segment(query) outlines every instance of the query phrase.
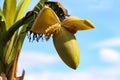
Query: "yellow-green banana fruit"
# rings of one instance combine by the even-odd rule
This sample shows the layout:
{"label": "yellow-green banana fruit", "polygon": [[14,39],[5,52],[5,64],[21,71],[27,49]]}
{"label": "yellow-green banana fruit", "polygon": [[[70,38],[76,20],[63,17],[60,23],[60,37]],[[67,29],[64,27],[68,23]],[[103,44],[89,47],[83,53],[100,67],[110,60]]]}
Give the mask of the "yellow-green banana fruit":
{"label": "yellow-green banana fruit", "polygon": [[66,64],[70,67],[74,69],[76,69],[78,67],[80,60],[79,62],[80,58],[80,53],[77,41],[73,33],[72,33],[63,27],[61,27],[60,31],[57,33],[53,35],[53,41],[56,49],[59,55]]}

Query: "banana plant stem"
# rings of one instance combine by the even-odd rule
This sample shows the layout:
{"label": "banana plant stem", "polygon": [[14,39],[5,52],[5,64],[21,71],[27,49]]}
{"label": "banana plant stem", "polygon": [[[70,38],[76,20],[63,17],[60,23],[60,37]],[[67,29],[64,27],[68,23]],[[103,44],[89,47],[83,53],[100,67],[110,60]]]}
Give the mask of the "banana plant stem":
{"label": "banana plant stem", "polygon": [[26,18],[26,16],[19,20],[11,26],[9,30],[7,31],[6,36],[6,40],[5,38],[6,42],[6,43],[11,39],[16,30],[17,30],[21,27],[23,27],[21,26],[30,22],[28,21],[31,21],[34,17],[34,13],[32,16],[31,14],[28,18],[28,15]]}

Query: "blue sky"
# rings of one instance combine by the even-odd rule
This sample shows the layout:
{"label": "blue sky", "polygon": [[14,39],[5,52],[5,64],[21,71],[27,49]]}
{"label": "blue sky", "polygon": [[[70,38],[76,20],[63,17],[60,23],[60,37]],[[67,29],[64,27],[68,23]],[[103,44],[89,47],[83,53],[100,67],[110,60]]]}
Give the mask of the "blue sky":
{"label": "blue sky", "polygon": [[[38,79],[45,80],[119,80],[120,78],[120,28],[120,8],[119,10],[120,1],[118,0],[74,0],[76,1],[70,0],[57,0],[59,1],[63,4],[68,11],[70,15],[78,16],[79,18],[83,19],[87,19],[91,20],[94,24],[96,29],[92,30],[78,31],[75,36],[76,36],[80,49],[80,54],[81,58],[80,59],[80,63],[79,67],[75,70],[72,69],[66,66],[62,61],[58,55],[54,47],[52,40],[52,37],[49,41],[29,42],[29,41],[26,36],[26,38],[21,52],[19,63],[18,74],[19,76],[24,68],[26,72],[25,80],[40,80]],[[30,0],[32,1],[28,9],[28,10],[32,10],[33,6],[40,0]]]}

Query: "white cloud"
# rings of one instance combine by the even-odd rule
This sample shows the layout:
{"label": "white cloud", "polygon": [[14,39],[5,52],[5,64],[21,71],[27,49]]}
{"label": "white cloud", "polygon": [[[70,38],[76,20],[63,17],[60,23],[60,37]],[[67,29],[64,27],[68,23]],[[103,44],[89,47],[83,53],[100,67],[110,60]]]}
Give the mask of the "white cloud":
{"label": "white cloud", "polygon": [[117,38],[113,38],[106,40],[104,40],[96,44],[96,46],[101,47],[120,47],[120,37],[115,37]]}
{"label": "white cloud", "polygon": [[120,53],[114,50],[106,48],[104,48],[100,50],[100,58],[104,61],[109,62],[116,63],[120,61]]}
{"label": "white cloud", "polygon": [[40,80],[38,79],[45,80],[119,80],[120,78],[120,68],[119,70],[120,65],[119,67],[115,67],[103,68],[92,68],[82,71],[84,70],[80,71],[77,71],[73,72],[75,71],[71,72],[46,72],[34,73],[30,73],[25,76],[25,80]]}
{"label": "white cloud", "polygon": [[87,80],[91,78],[91,75],[90,74],[85,72],[86,73],[82,72],[76,72],[78,73],[72,72],[42,72],[44,73],[39,73],[35,74],[37,73],[33,74],[29,74],[29,75],[25,77],[25,80],[39,80],[37,79],[46,80],[80,80],[78,79],[83,80]]}
{"label": "white cloud", "polygon": [[120,47],[120,37],[114,37],[116,38],[112,38],[100,41],[100,42],[95,43],[95,47],[99,48],[99,52],[100,58],[101,60],[107,62],[116,63],[120,62],[120,54],[119,49],[116,48]]}
{"label": "white cloud", "polygon": [[21,52],[22,54],[20,56],[19,63],[19,67],[22,68],[35,67],[37,66],[38,67],[44,66],[55,63],[59,61],[58,58],[59,60],[58,56],[57,56],[53,54],[39,53],[41,52],[37,53],[39,52]]}

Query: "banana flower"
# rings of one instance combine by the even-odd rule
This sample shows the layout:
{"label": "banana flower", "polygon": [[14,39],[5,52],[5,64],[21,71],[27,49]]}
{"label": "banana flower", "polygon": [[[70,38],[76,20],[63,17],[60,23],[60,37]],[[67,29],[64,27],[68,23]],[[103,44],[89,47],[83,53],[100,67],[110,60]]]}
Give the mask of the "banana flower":
{"label": "banana flower", "polygon": [[49,39],[52,34],[53,36],[53,42],[58,53],[61,58],[65,63],[66,64],[70,67],[74,69],[76,69],[78,67],[80,60],[80,53],[77,41],[74,35],[78,30],[89,30],[94,28],[94,24],[91,21],[87,20],[82,20],[75,16],[72,16],[68,17],[61,21],[60,20],[56,14],[52,9],[47,6],[46,5],[38,15],[31,29],[32,32],[39,34],[44,34],[46,37],[46,39]]}

